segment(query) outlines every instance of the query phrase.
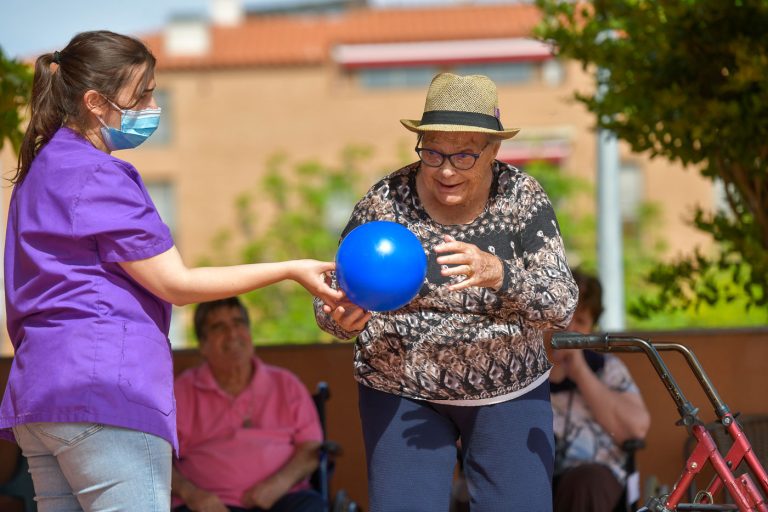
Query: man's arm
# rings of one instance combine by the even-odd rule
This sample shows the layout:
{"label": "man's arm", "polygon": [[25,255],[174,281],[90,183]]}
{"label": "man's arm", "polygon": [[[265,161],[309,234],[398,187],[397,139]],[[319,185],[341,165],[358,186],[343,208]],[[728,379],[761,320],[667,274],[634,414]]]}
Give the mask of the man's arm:
{"label": "man's arm", "polygon": [[567,376],[576,383],[586,403],[596,420],[612,437],[617,445],[621,445],[626,440],[635,438],[643,439],[646,435],[650,426],[650,415],[639,393],[617,391],[612,389],[602,381],[588,366],[581,350],[568,350],[563,358],[563,363]]}
{"label": "man's arm", "polygon": [[268,478],[248,489],[244,494],[242,500],[244,505],[249,508],[254,507],[269,509],[295,485],[310,476],[318,466],[319,462],[318,451],[321,445],[321,441],[307,441],[297,446],[296,450],[293,456],[283,467]]}
{"label": "man's arm", "polygon": [[223,503],[216,495],[199,488],[186,478],[173,465],[172,470],[172,494],[182,499],[190,510],[197,512],[228,512],[228,508]]}

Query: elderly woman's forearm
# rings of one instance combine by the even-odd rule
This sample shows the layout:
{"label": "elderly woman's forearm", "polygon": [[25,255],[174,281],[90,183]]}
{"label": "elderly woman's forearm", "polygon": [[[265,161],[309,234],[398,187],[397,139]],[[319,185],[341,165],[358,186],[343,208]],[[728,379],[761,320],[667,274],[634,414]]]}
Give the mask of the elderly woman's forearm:
{"label": "elderly woman's forearm", "polygon": [[323,309],[324,304],[321,300],[316,298],[314,301],[314,310],[317,324],[320,329],[339,339],[348,340],[353,338],[360,334],[361,331],[348,331],[343,328],[330,317]]}
{"label": "elderly woman's forearm", "polygon": [[530,322],[540,328],[566,328],[575,310],[578,300],[578,289],[569,272],[560,270],[563,267],[539,267],[529,270],[520,267],[515,262],[505,261],[505,286],[498,294],[502,301],[501,311],[512,316],[523,316]]}

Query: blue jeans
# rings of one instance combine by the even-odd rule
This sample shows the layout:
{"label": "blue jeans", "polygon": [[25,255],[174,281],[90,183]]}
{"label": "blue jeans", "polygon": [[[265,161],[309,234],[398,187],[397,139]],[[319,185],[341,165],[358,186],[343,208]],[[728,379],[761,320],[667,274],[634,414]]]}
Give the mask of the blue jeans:
{"label": "blue jeans", "polygon": [[522,396],[499,404],[471,407],[446,405],[408,399],[359,385],[359,402],[368,467],[370,512],[443,512],[449,509],[450,494],[457,454],[456,442],[460,438],[464,470],[470,497],[471,510],[490,512],[526,511],[531,512],[552,512],[551,486],[554,458],[553,414],[549,398],[549,383],[544,383]]}
{"label": "blue jeans", "polygon": [[92,423],[30,423],[16,426],[13,430],[17,440],[28,460],[39,512],[62,511],[126,511],[167,512],[170,508],[170,493],[172,448],[168,442],[156,436],[133,430]]}

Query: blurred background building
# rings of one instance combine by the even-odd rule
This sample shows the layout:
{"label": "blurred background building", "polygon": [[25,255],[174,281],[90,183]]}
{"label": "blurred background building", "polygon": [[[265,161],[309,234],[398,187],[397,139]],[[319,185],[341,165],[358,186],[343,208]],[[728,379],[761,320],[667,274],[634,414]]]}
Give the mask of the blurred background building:
{"label": "blurred background building", "polygon": [[[426,90],[433,75],[441,71],[489,75],[498,85],[502,122],[522,129],[517,137],[503,144],[499,157],[524,169],[533,161],[547,161],[565,174],[594,182],[597,152],[592,116],[571,99],[574,91],[592,88],[591,78],[578,65],[554,59],[548,46],[531,38],[540,17],[536,8],[528,3],[479,4],[459,2],[433,6],[373,8],[361,0],[287,5],[254,10],[237,0],[211,0],[208,16],[179,14],[160,31],[142,36],[158,58],[156,97],[164,112],[160,129],[142,148],[117,156],[126,158],[140,170],[188,265],[208,259],[218,232],[237,223],[235,203],[242,192],[258,186],[270,158],[280,152],[292,161],[314,160],[334,165],[346,147],[359,144],[370,148],[371,154],[360,174],[366,189],[379,176],[415,159],[415,136],[401,127],[399,118],[420,118]],[[716,202],[717,192],[697,174],[631,153],[620,144],[620,195],[622,221],[629,230],[638,224],[643,203],[651,202],[663,205],[655,224],[666,242],[666,257],[708,241],[684,221],[695,203],[708,207]],[[179,312],[172,337],[175,346],[186,344],[185,313]],[[16,167],[8,147],[0,162],[4,171]],[[353,205],[340,204],[342,219]],[[594,209],[591,199],[584,201],[584,209]]]}

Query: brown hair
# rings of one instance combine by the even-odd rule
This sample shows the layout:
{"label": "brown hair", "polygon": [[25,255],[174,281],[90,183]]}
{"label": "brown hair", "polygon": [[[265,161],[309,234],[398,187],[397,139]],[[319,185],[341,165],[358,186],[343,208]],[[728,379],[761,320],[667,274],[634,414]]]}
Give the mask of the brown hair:
{"label": "brown hair", "polygon": [[246,321],[250,323],[248,311],[238,297],[231,297],[223,299],[200,303],[195,309],[193,322],[195,334],[199,342],[204,342],[206,335],[205,331],[207,326],[208,317],[212,312],[221,308],[236,308],[241,311]]}
{"label": "brown hair", "polygon": [[137,103],[152,78],[156,60],[147,47],[137,39],[107,31],[92,31],[77,34],[63,50],[42,55],[36,60],[30,106],[30,120],[20,149],[16,173],[10,181],[15,184],[20,184],[28,173],[33,160],[40,150],[63,124],[69,123],[80,128],[84,126],[85,115],[82,99],[87,91],[94,90],[111,99],[130,81],[137,69],[144,67],[143,77],[134,93],[135,102],[122,108],[129,108]]}
{"label": "brown hair", "polygon": [[579,293],[579,300],[578,307],[586,307],[590,311],[593,322],[593,327],[597,324],[600,317],[604,310],[602,300],[602,286],[598,278],[592,275],[586,273],[578,269],[572,271],[573,277],[578,287]]}

